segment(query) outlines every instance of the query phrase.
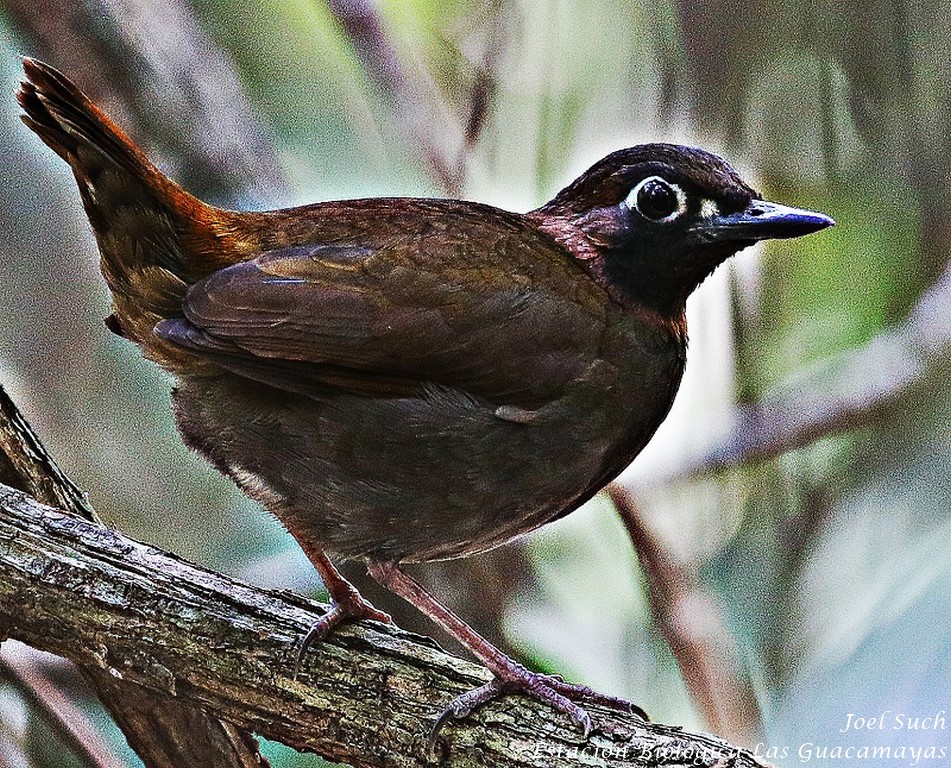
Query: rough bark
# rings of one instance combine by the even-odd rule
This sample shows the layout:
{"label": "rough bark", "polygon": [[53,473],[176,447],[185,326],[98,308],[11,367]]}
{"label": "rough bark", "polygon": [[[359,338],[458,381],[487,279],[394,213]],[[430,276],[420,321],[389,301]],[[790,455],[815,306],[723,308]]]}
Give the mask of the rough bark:
{"label": "rough bark", "polygon": [[[254,589],[127,538],[114,531],[50,508],[11,488],[0,485],[0,627],[6,635],[67,658],[164,706],[182,705],[243,729],[356,766],[420,766],[437,759],[427,746],[428,730],[451,697],[488,679],[486,670],[442,652],[432,641],[394,628],[368,624],[341,629],[308,655],[296,677],[294,670],[299,640],[324,608],[297,596]],[[523,697],[511,696],[485,707],[464,723],[447,726],[438,746],[441,758],[460,766],[546,766],[576,757],[589,766],[652,766],[673,764],[757,766],[756,758],[714,737],[687,733],[673,727],[644,723],[631,714],[588,707],[601,728],[586,741],[561,715]]]}

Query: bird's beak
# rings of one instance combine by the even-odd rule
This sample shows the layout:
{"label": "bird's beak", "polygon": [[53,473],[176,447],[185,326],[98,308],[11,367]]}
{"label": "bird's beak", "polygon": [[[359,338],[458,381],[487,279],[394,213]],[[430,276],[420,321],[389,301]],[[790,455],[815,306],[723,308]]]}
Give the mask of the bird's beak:
{"label": "bird's beak", "polygon": [[715,215],[700,222],[690,229],[700,240],[710,243],[717,242],[731,242],[800,237],[836,224],[833,219],[821,213],[791,207],[761,200],[753,200],[744,210],[726,215]]}

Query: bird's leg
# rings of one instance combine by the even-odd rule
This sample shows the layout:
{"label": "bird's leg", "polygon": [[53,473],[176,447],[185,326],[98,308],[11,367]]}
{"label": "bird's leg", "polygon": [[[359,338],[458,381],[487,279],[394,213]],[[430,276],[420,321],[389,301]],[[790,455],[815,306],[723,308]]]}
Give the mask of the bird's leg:
{"label": "bird's leg", "polygon": [[369,562],[368,567],[371,576],[381,584],[413,605],[469,649],[495,676],[489,683],[462,694],[452,701],[436,722],[431,738],[433,742],[441,729],[450,719],[462,719],[480,706],[505,693],[522,693],[543,702],[564,713],[588,735],[593,727],[590,716],[575,701],[598,704],[635,713],[647,720],[647,716],[639,707],[625,700],[600,694],[585,686],[569,684],[559,677],[532,672],[502,652],[440,602],[417,581],[399,569],[396,563]]}
{"label": "bird's leg", "polygon": [[319,574],[330,596],[332,604],[330,610],[312,626],[302,641],[295,669],[299,667],[309,647],[324,640],[331,630],[341,623],[366,619],[374,620],[389,624],[394,623],[388,614],[377,609],[359,593],[357,589],[342,576],[322,550],[304,551]]}

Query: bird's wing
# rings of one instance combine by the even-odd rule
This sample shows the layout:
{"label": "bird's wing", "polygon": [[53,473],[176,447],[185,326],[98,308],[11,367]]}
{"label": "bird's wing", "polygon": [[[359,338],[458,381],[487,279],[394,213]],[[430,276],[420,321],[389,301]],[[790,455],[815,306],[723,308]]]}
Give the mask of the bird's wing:
{"label": "bird's wing", "polygon": [[269,252],[252,260],[221,269],[190,287],[184,303],[184,318],[165,320],[155,328],[159,336],[242,376],[287,390],[321,397],[332,391],[386,397],[411,395],[433,385],[453,388],[496,404],[533,408],[558,397],[565,385],[584,373],[585,361],[596,360],[604,309],[564,255],[545,252],[520,261],[503,243],[476,262],[466,263],[464,252],[432,254],[404,243],[400,249],[346,245],[297,246]]}

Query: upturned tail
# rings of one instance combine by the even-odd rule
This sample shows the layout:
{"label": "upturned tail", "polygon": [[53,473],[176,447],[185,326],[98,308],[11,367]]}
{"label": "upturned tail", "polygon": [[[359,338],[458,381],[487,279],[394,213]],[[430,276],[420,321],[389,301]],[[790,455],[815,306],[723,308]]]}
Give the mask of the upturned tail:
{"label": "upturned tail", "polygon": [[101,269],[114,298],[114,315],[106,322],[112,330],[140,344],[151,357],[168,364],[177,355],[151,332],[160,319],[181,315],[181,303],[188,285],[215,270],[240,260],[252,247],[242,226],[240,215],[215,208],[195,198],[159,171],[133,142],[64,75],[47,64],[27,58],[22,61],[26,78],[15,95],[25,113],[21,120],[71,166],[102,254]]}

